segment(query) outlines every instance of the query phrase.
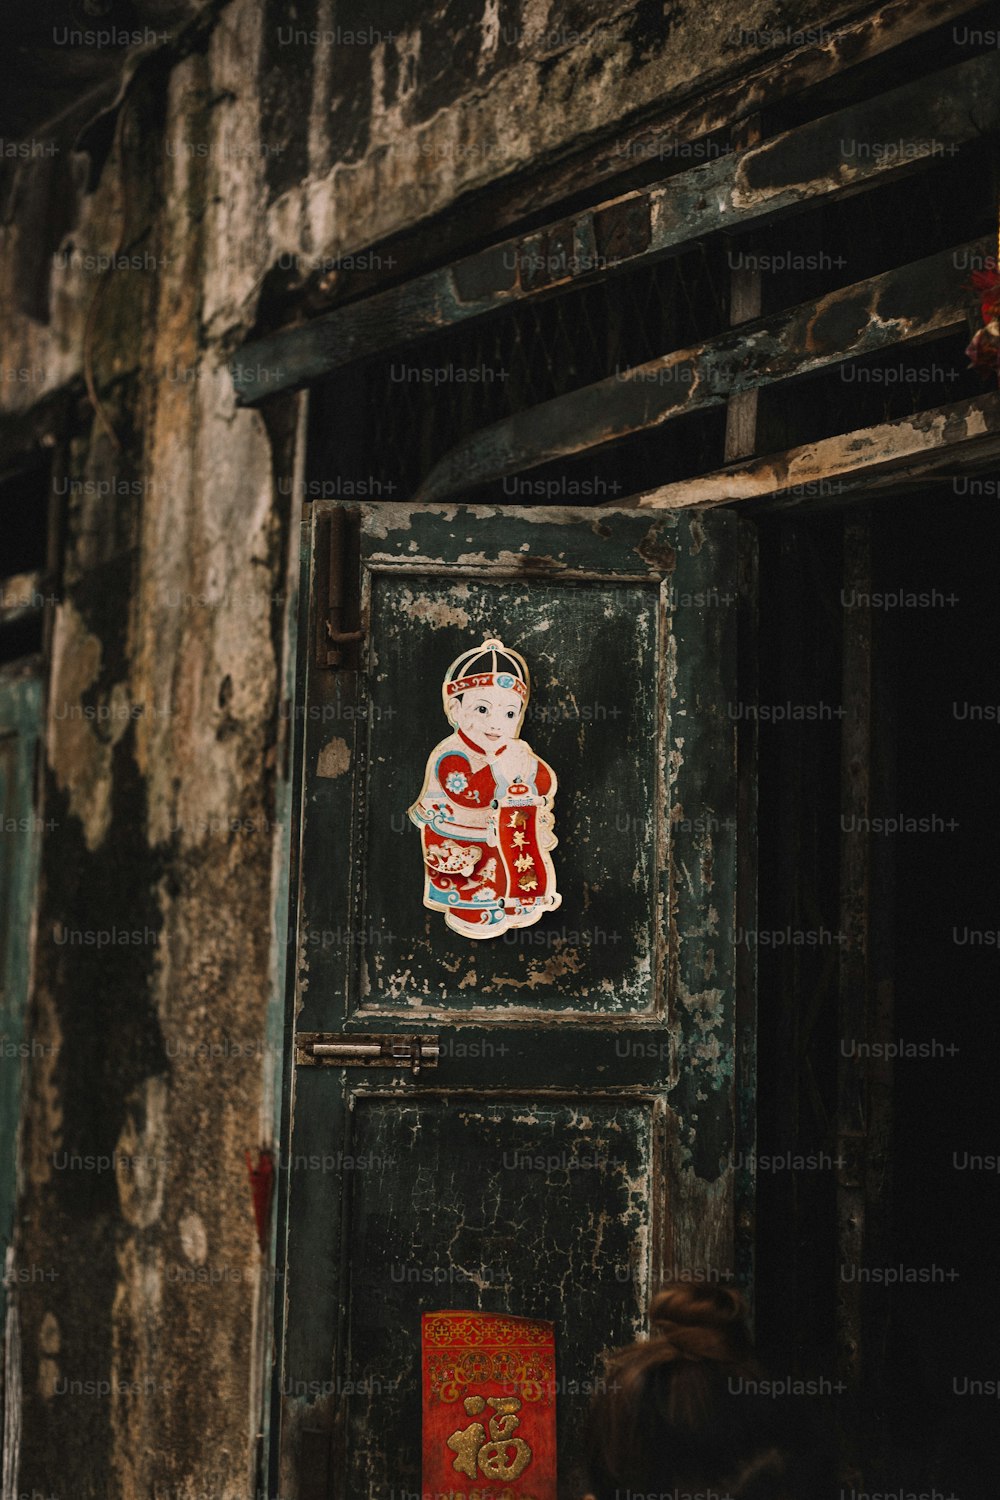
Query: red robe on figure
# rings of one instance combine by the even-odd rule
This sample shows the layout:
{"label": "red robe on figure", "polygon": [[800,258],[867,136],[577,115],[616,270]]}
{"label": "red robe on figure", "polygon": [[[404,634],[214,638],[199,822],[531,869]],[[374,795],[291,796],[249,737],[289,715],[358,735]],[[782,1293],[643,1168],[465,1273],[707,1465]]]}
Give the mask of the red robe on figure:
{"label": "red robe on figure", "polygon": [[443,913],[449,926],[473,938],[495,937],[511,927],[528,926],[561,903],[549,850],[556,845],[551,806],[556,787],[555,772],[518,737],[531,686],[524,659],[498,641],[491,640],[459,657],[446,675],[443,691],[445,710],[456,731],[437,745],[428,760],[422,792],[408,814],[421,829],[425,874],[424,905]]}

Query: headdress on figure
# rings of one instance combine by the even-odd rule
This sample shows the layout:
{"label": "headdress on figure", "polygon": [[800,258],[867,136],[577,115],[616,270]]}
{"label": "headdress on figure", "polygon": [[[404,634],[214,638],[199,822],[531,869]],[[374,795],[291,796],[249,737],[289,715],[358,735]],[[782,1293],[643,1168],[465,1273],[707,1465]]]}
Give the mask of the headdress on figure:
{"label": "headdress on figure", "polygon": [[493,687],[514,691],[526,705],[530,692],[530,674],[524,658],[517,652],[507,647],[498,639],[488,638],[480,646],[463,652],[451,665],[445,675],[442,692],[444,708],[447,716],[452,701],[461,694],[474,688]]}

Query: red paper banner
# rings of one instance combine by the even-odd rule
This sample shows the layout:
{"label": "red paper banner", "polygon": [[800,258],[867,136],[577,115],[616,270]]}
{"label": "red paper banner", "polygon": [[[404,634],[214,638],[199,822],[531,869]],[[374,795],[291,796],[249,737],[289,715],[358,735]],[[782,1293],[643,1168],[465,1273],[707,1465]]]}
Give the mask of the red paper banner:
{"label": "red paper banner", "polygon": [[556,1500],[555,1365],[554,1324],[545,1321],[467,1311],[446,1311],[422,1314],[423,1383],[423,1500]]}
{"label": "red paper banner", "polygon": [[[538,825],[539,809],[545,809],[545,799],[531,794],[527,785],[514,783],[499,801],[498,841],[507,875],[508,907],[552,906],[554,880],[551,860],[547,856]],[[549,816],[548,824],[551,829],[552,820]]]}

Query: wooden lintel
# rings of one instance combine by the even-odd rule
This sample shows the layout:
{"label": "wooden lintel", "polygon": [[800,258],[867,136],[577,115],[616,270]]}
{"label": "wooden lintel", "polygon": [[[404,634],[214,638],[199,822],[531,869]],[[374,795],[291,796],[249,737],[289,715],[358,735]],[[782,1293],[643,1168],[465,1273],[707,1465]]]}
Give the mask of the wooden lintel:
{"label": "wooden lintel", "polygon": [[990,52],[813,121],[740,152],[710,160],[645,190],[629,193],[543,229],[505,241],[447,266],[289,329],[284,329],[245,346],[230,365],[240,404],[246,404],[468,320],[588,283],[609,273],[676,253],[709,235],[757,226],[816,201],[835,198],[918,169],[1000,126],[1000,57]]}
{"label": "wooden lintel", "polygon": [[[745,62],[705,88],[703,80],[693,79],[688,93],[659,103],[609,132],[606,124],[592,136],[579,136],[565,152],[505,179],[466,193],[441,214],[379,242],[372,269],[346,270],[329,292],[312,284],[309,296],[326,301],[323,311],[384,289],[384,265],[392,265],[394,279],[401,282],[467,252],[468,246],[486,234],[496,237],[530,218],[535,222],[574,195],[593,194],[600,184],[622,183],[622,189],[635,186],[638,172],[651,176],[650,163],[680,171],[714,149],[703,137],[731,128],[746,116],[776,106],[864,64],[885,61],[890,52],[976,8],[982,0],[929,0],[917,6],[910,0],[889,0],[825,25],[772,33],[770,45],[761,38],[761,62],[746,71]],[[347,251],[374,250],[373,246],[358,244]]]}
{"label": "wooden lintel", "polygon": [[679,417],[725,404],[734,394],[753,391],[772,382],[802,376],[852,357],[881,351],[902,343],[942,335],[965,324],[969,297],[955,271],[958,256],[986,256],[992,240],[984,238],[836,290],[800,306],[732,328],[700,346],[676,351],[540,404],[479,431],[454,446],[427,476],[415,499],[439,501],[518,472],[597,449]]}
{"label": "wooden lintel", "polygon": [[899,489],[936,473],[963,472],[1000,459],[1000,392],[993,392],[773,454],[742,465],[659,487],[615,502],[616,508],[678,509],[766,501],[769,509],[814,508],[823,503],[837,504],[862,487],[869,493]]}

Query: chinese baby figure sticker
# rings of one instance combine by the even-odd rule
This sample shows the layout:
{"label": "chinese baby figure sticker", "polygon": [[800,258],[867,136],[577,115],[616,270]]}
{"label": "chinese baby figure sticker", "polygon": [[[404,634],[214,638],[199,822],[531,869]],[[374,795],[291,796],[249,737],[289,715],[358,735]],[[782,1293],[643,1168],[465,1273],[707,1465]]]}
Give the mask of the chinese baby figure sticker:
{"label": "chinese baby figure sticker", "polygon": [[554,771],[519,737],[530,694],[530,675],[523,657],[494,638],[464,652],[449,666],[442,688],[443,709],[454,730],[431,751],[420,796],[407,812],[420,829],[424,866],[424,906],[442,914],[451,929],[475,939],[499,936],[509,928],[529,926],[560,905],[550,851],[556,844],[552,806],[557,784]]}

